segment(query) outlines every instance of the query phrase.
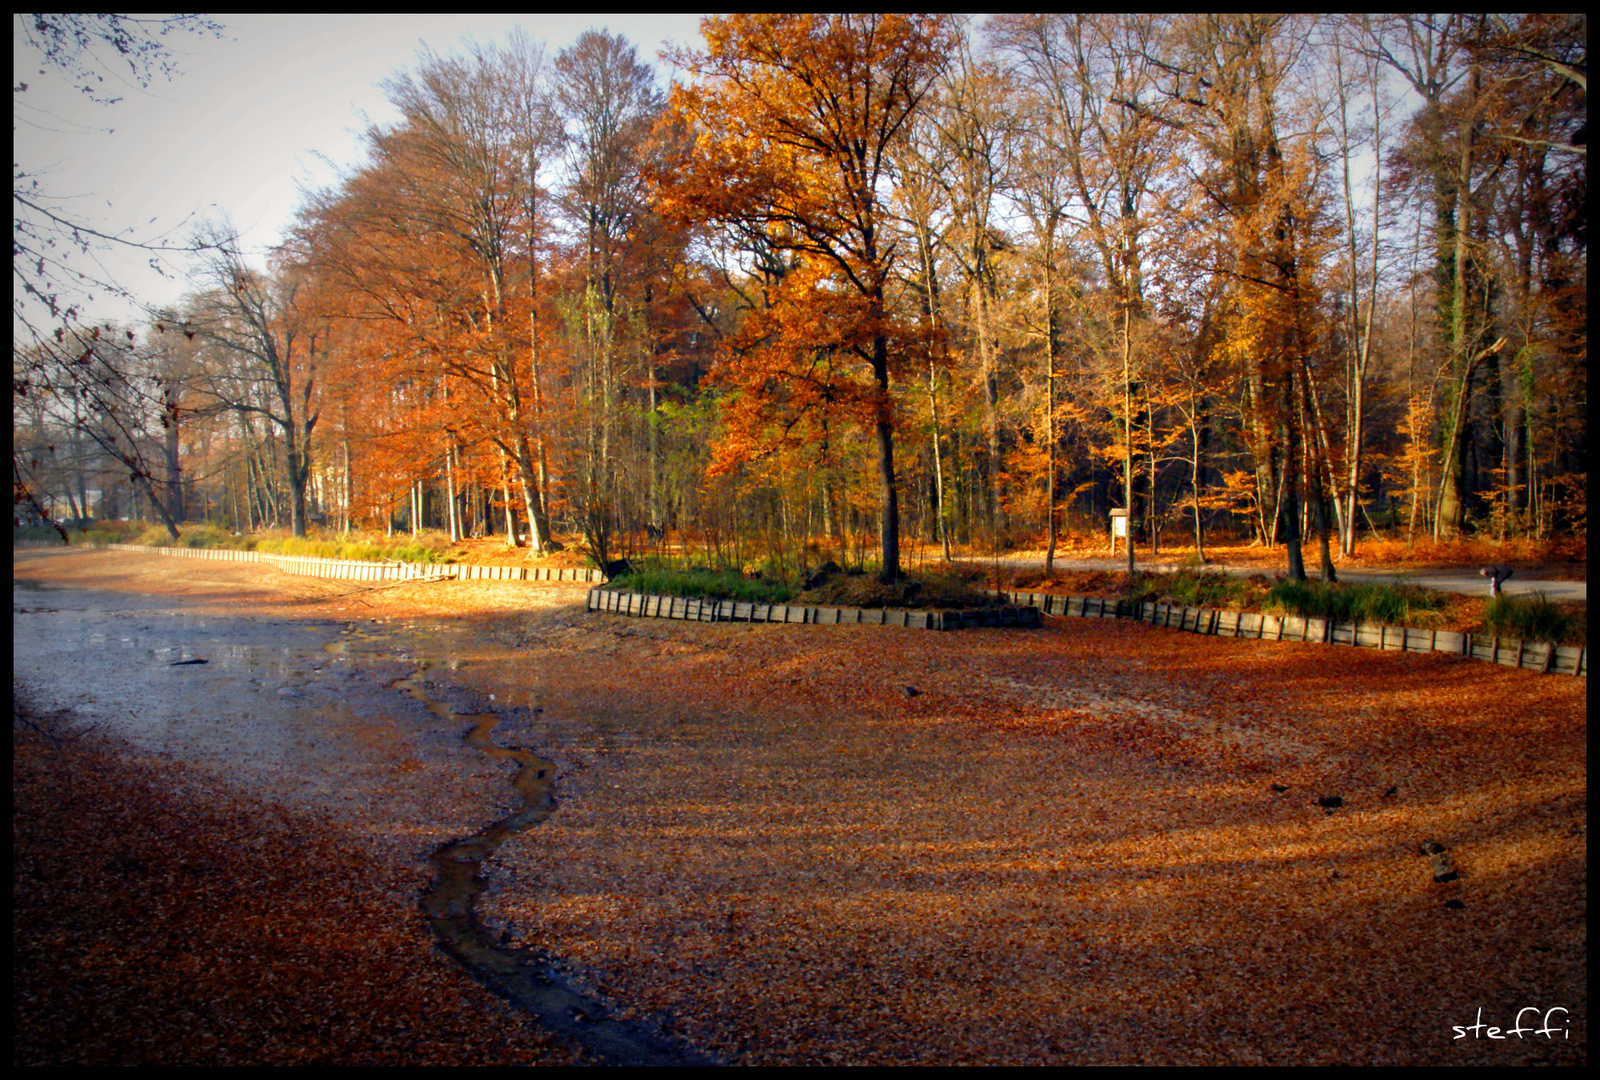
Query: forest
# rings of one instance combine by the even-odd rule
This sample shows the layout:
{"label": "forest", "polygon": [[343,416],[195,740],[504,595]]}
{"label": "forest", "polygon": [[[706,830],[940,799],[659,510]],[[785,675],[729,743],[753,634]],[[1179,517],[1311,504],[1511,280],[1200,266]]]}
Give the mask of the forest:
{"label": "forest", "polygon": [[[1234,15],[734,15],[703,20],[703,47],[651,58],[621,35],[594,29],[551,57],[531,35],[418,59],[383,85],[402,120],[365,131],[365,157],[305,200],[290,235],[261,263],[240,248],[226,219],[199,228],[187,298],[133,326],[50,305],[52,318],[14,318],[14,522],[139,518],[182,530],[437,531],[541,551],[561,539],[600,557],[678,541],[719,562],[798,567],[817,546],[894,579],[910,551],[1044,549],[1047,570],[1068,533],[1105,531],[1112,510],[1125,512],[1140,545],[1204,548],[1211,535],[1256,538],[1298,579],[1371,536],[1541,538],[1586,532],[1586,17],[1535,13],[1384,16]],[[49,267],[18,226],[16,293],[47,296]]]}

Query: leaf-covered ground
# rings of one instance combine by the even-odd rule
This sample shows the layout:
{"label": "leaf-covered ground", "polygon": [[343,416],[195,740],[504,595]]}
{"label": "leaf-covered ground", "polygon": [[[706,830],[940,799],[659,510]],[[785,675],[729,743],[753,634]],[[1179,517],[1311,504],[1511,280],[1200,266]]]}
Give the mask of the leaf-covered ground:
{"label": "leaf-covered ground", "polygon": [[[253,569],[144,557],[68,556],[54,566],[87,584],[186,593],[189,605],[249,603],[263,613],[472,626],[453,646],[451,680],[538,718],[523,736],[559,765],[556,814],[506,847],[491,867],[486,916],[512,940],[567,958],[577,979],[624,1013],[653,1017],[697,1046],[737,1063],[1579,1063],[1586,1060],[1586,682],[1434,656],[1204,638],[1124,622],[1048,619],[1044,630],[935,633],[884,628],[689,624],[582,614],[580,588],[465,582],[363,591]],[[346,887],[376,890],[369,935],[394,934],[381,958],[435,957],[403,892],[415,869],[345,860]],[[172,825],[174,856],[160,874],[177,881],[201,835],[278,836],[270,813]],[[174,968],[121,962],[92,969],[100,996],[137,979],[134,995],[181,980]],[[175,773],[108,756],[101,789],[164,792]],[[263,983],[179,930],[214,985],[248,997]],[[485,1023],[501,1025],[527,1060],[560,1055],[467,993]],[[181,1043],[191,1019],[181,1010],[141,1025],[140,1048]],[[223,880],[249,880],[301,855],[271,841]],[[1523,1008],[1551,1016],[1551,1033],[1492,1040],[1476,1021],[1508,1029]],[[338,1028],[325,1004],[297,1029],[313,1057]],[[1445,845],[1460,876],[1436,884],[1422,843]],[[415,1001],[381,992],[361,999],[416,1024]],[[400,1038],[392,1060],[438,1060],[429,1038]],[[280,933],[306,916],[267,902],[259,924]],[[170,906],[159,919],[216,924],[192,908]]]}
{"label": "leaf-covered ground", "polygon": [[359,854],[360,843],[335,821],[251,799],[182,764],[157,760],[97,731],[86,734],[69,718],[20,712],[13,747],[13,1063],[17,1065],[452,1065],[574,1062],[577,1056],[491,997],[434,949],[416,907],[418,877]]}
{"label": "leaf-covered ground", "polygon": [[[1570,1061],[1582,1056],[1585,1007],[1586,778],[1583,685],[1451,660],[1201,639],[1126,623],[1050,619],[1044,632],[874,633],[868,628],[695,627],[611,618],[580,688],[552,695],[564,804],[537,839],[508,857],[493,911],[515,935],[588,966],[602,990],[627,1007],[672,1013],[689,1039],[747,1063],[1105,1063]],[[1526,1007],[1571,1009],[1566,1039],[1454,1040],[1452,1028]],[[1444,843],[1460,868],[1459,880],[1435,884],[1421,844]]]}

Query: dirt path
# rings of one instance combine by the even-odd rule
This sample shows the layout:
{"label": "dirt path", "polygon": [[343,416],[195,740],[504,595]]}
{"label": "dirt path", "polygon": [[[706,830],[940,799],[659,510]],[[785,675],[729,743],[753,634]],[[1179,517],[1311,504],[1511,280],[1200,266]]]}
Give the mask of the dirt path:
{"label": "dirt path", "polygon": [[[76,588],[14,591],[18,679],[130,739],[293,807],[321,808],[379,857],[418,868],[431,850],[517,812],[511,770],[464,744],[462,731],[393,686],[426,665],[419,685],[456,715],[493,711],[498,745],[533,748],[555,766],[555,813],[504,844],[486,867],[485,920],[510,945],[560,959],[563,976],[622,1020],[656,1025],[703,1053],[737,1063],[1580,1062],[1586,1059],[1586,705],[1581,682],[1431,657],[1199,638],[1136,625],[1050,620],[1044,630],[932,633],[864,627],[693,625],[584,615],[580,588],[444,582],[370,594],[261,569],[128,555],[17,555],[15,576]],[[1562,1009],[1554,1034],[1498,1041],[1454,1032],[1476,1018],[1508,1027],[1521,1008]],[[1421,843],[1444,842],[1462,873],[1435,884]],[[78,588],[107,630],[71,629]]]}
{"label": "dirt path", "polygon": [[[1479,573],[1479,567],[1418,567],[1406,569],[1356,568],[1339,567],[1337,571],[1340,582],[1405,583],[1440,591],[1476,596],[1489,594],[1488,582]],[[1586,580],[1572,578],[1566,570],[1548,570],[1535,567],[1521,567],[1502,587],[1506,595],[1527,597],[1542,595],[1550,600],[1586,602]],[[1043,554],[1001,556],[992,560],[970,559],[961,562],[974,566],[986,567],[997,562],[1004,572],[1042,572]],[[1126,568],[1126,559],[1100,558],[1057,559],[1054,564],[1058,571],[1120,571]],[[1254,563],[1234,565],[1223,561],[1207,564],[1206,571],[1248,576],[1255,574],[1281,572],[1281,567]],[[1159,558],[1154,560],[1140,560],[1139,569],[1169,572],[1190,567]],[[1314,578],[1318,576],[1315,563],[1308,563],[1307,573]]]}

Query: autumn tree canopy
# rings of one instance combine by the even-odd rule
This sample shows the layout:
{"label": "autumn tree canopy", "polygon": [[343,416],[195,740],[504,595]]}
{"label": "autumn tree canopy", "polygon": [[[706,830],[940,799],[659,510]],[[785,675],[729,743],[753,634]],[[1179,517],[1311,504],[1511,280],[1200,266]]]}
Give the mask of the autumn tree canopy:
{"label": "autumn tree canopy", "polygon": [[[385,83],[399,119],[373,127],[337,182],[308,196],[290,237],[260,261],[215,234],[188,301],[141,327],[84,319],[37,280],[18,294],[50,318],[14,350],[14,432],[21,518],[153,515],[253,530],[371,527],[501,536],[508,545],[584,544],[593,558],[678,549],[696,561],[788,571],[830,557],[897,577],[905,560],[1040,546],[1048,570],[1063,536],[1103,536],[1113,510],[1131,520],[1135,547],[1157,554],[1176,530],[1203,560],[1212,531],[1280,551],[1286,573],[1328,575],[1370,535],[1546,542],[1586,530],[1586,23],[1562,14],[1360,16],[1036,13],[975,19],[903,15],[728,15],[703,20],[704,47],[667,53],[678,85],[622,34],[592,29],[549,57],[530,37],[419,57]],[[31,226],[20,228],[18,273],[56,273]]]}
{"label": "autumn tree canopy", "polygon": [[[675,89],[672,108],[697,136],[689,166],[662,183],[668,212],[734,230],[750,253],[774,254],[763,304],[724,349],[723,370],[734,390],[724,457],[753,454],[774,424],[790,430],[809,410],[842,411],[871,426],[876,439],[880,488],[881,577],[890,582],[899,576],[900,529],[895,467],[892,374],[904,369],[911,332],[891,304],[892,276],[900,253],[886,202],[894,176],[892,148],[931,87],[957,40],[948,18],[898,15],[793,15],[737,15],[704,22],[707,51],[682,57],[697,81]],[[841,359],[865,368],[865,383]]]}

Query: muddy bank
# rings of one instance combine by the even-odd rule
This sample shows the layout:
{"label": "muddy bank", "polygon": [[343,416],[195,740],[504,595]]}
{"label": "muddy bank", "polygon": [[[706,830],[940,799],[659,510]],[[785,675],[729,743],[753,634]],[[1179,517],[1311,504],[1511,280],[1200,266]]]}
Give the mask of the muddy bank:
{"label": "muddy bank", "polygon": [[411,869],[364,855],[361,842],[330,818],[263,803],[182,764],[151,756],[99,731],[84,733],[79,720],[14,704],[12,775],[13,1065],[361,1065],[578,1064],[582,1054],[486,992],[436,949],[415,911],[416,880]]}
{"label": "muddy bank", "polygon": [[[350,822],[359,832],[350,842],[412,865],[407,886],[442,948],[484,984],[540,1021],[543,1030],[585,1048],[598,1060],[621,1064],[679,1064],[704,1061],[686,1048],[609,1017],[602,1003],[571,990],[552,957],[507,949],[482,928],[474,910],[485,865],[499,846],[543,821],[555,809],[555,764],[531,750],[500,745],[494,736],[504,716],[475,694],[440,681],[469,663],[461,629],[373,620],[333,621],[320,614],[288,619],[212,610],[157,592],[77,589],[23,577],[14,591],[16,680],[34,699],[62,704],[53,721],[64,732],[105,734],[133,751],[194,764],[249,797],[259,795]],[[507,704],[504,711],[526,722],[535,710]],[[426,884],[415,881],[421,866],[432,872]],[[351,873],[367,872],[353,851]],[[478,827],[485,813],[507,812]],[[208,949],[203,929],[194,948]]]}
{"label": "muddy bank", "polygon": [[[497,746],[528,748],[556,765],[559,812],[505,842],[483,871],[482,923],[517,956],[560,956],[577,991],[608,1003],[622,1022],[670,1017],[669,1035],[741,1064],[1578,1063],[1586,1059],[1586,697],[1574,681],[1435,658],[1246,641],[1205,641],[1148,627],[1049,620],[1041,631],[916,635],[877,628],[666,624],[579,614],[560,594],[452,582],[365,597],[263,576],[196,583],[182,611],[322,621],[318,633],[374,653],[352,662],[383,693],[431,659],[423,689],[459,714],[493,710]],[[284,782],[336,809],[364,840],[422,865],[429,850],[519,812],[510,766],[418,733],[439,719],[414,700],[399,700],[381,717],[354,705],[351,719],[305,730],[304,763],[364,769],[361,793]],[[134,594],[191,587],[144,559],[73,566],[78,583]],[[1513,1042],[1453,1038],[1455,1025],[1507,1021],[1524,1008],[1569,1010],[1563,1037]],[[411,832],[412,777],[462,828]],[[1460,874],[1435,882],[1421,844],[1443,842]],[[375,620],[389,617],[420,643],[402,659]],[[195,757],[250,771],[196,740]],[[162,669],[166,677],[211,672],[211,664]],[[416,767],[385,752],[404,744]]]}

